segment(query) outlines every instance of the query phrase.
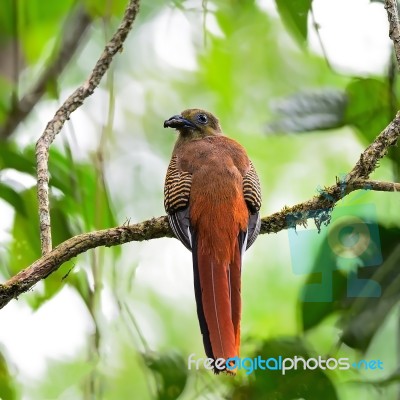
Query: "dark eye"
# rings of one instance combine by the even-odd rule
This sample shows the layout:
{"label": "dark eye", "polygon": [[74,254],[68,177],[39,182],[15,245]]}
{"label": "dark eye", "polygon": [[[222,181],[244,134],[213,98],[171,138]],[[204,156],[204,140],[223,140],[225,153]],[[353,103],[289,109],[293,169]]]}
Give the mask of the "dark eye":
{"label": "dark eye", "polygon": [[204,114],[198,114],[197,117],[197,121],[202,124],[206,124],[208,121],[208,119],[206,115]]}

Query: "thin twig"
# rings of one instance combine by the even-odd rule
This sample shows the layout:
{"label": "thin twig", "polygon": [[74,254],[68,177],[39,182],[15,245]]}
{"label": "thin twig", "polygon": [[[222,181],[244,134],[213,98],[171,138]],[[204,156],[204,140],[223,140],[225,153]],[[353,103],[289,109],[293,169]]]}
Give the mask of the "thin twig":
{"label": "thin twig", "polygon": [[[56,56],[44,70],[33,87],[24,95],[20,101],[13,102],[12,107],[8,114],[7,118],[0,128],[0,139],[7,139],[13,133],[16,128],[29,114],[47,90],[49,82],[58,78],[70,60],[75,53],[80,44],[85,32],[90,25],[91,21],[90,17],[84,9],[80,7],[65,21],[61,42],[56,46],[59,50]],[[16,75],[19,70],[16,68]]]}
{"label": "thin twig", "polygon": [[315,30],[320,47],[326,63],[328,67],[331,71],[334,71],[334,68],[333,68],[329,58],[324,44],[321,35],[320,30],[320,26],[316,19],[312,5],[310,8],[310,13],[312,24]]}
{"label": "thin twig", "polygon": [[39,217],[41,246],[43,255],[51,251],[52,247],[49,196],[49,177],[48,168],[49,148],[56,136],[61,130],[66,120],[68,120],[72,112],[81,106],[86,98],[91,95],[99,84],[103,76],[107,70],[115,54],[122,49],[123,44],[132,26],[139,9],[139,0],[130,0],[125,12],[122,22],[116,32],[106,46],[95,66],[87,81],[72,93],[57,111],[36,144],[37,176],[37,191],[39,206]]}
{"label": "thin twig", "polygon": [[398,13],[397,4],[397,0],[385,0],[385,9],[387,10],[389,25],[389,37],[393,42],[396,56],[399,67],[400,65],[400,29]]}
{"label": "thin twig", "polygon": [[376,191],[392,192],[400,192],[400,183],[388,182],[377,181],[369,180],[356,180],[351,184],[351,188],[354,190],[360,189]]}

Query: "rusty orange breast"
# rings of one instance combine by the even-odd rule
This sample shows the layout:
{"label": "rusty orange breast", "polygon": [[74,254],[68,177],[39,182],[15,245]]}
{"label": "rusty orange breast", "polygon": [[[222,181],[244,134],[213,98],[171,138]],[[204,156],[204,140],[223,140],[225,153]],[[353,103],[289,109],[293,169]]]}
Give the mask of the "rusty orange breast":
{"label": "rusty orange breast", "polygon": [[249,160],[243,147],[231,139],[220,136],[218,137],[209,137],[185,143],[181,148],[177,149],[178,161],[182,170],[192,173],[192,183],[189,202],[191,223],[198,237],[201,252],[210,256],[217,261],[230,263],[233,259],[235,246],[239,232],[247,229],[249,214],[243,195],[243,177],[249,167]]}

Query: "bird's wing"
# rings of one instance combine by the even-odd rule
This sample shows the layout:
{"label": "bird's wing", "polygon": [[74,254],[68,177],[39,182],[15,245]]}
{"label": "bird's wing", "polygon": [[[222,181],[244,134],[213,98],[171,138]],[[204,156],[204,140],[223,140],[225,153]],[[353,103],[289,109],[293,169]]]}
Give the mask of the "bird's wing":
{"label": "bird's wing", "polygon": [[248,207],[250,214],[248,226],[248,233],[247,237],[246,250],[253,244],[257,237],[260,231],[261,223],[259,212],[261,205],[261,189],[259,179],[253,165],[250,160],[250,167],[248,171],[243,178],[243,190],[244,198]]}
{"label": "bird's wing", "polygon": [[164,204],[166,212],[167,212],[170,225],[176,237],[190,250],[192,249],[192,236],[189,217],[189,199],[191,187],[192,177],[190,173],[179,170],[177,163],[177,156],[173,156],[168,168],[165,181],[164,194]]}

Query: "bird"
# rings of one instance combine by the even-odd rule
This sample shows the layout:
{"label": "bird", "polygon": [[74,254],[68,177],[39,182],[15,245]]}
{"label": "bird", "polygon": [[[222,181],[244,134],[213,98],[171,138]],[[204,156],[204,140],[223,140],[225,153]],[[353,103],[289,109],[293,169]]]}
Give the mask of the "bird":
{"label": "bird", "polygon": [[239,143],[223,134],[219,121],[212,113],[196,108],[184,110],[180,115],[175,115],[164,121],[164,128],[174,128],[179,133],[166,174],[164,190],[164,204],[173,233],[192,254],[195,299],[199,323],[206,355],[213,360],[214,372],[218,374],[221,370],[235,374],[235,368],[216,368],[215,363],[217,359],[229,360],[239,356],[240,344],[241,298],[241,274],[243,253],[254,243],[260,231],[261,190],[258,175],[244,148]]}

